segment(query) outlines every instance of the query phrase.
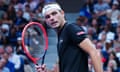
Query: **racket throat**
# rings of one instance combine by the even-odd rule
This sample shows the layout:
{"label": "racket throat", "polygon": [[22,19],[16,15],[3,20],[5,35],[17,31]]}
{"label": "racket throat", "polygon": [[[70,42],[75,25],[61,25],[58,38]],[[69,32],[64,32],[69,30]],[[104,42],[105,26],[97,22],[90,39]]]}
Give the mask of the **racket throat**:
{"label": "racket throat", "polygon": [[43,55],[41,65],[43,65],[44,64],[45,56],[47,52],[47,51],[46,49]]}

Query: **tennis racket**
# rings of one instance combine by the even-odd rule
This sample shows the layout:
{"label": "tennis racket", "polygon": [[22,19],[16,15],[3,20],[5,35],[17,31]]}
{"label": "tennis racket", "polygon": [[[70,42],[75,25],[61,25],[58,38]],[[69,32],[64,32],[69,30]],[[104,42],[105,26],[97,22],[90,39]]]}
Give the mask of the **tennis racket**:
{"label": "tennis racket", "polygon": [[26,54],[29,58],[34,64],[38,65],[39,63],[44,64],[44,61],[45,57],[48,47],[48,39],[46,31],[42,24],[41,24],[37,22],[31,22],[27,24],[24,28],[22,32],[22,43],[23,49]]}

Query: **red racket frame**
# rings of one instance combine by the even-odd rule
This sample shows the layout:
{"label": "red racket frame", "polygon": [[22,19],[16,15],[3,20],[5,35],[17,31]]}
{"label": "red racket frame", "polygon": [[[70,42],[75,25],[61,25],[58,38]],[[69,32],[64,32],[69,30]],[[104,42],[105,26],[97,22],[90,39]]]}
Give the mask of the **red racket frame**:
{"label": "red racket frame", "polygon": [[28,50],[27,50],[25,46],[24,39],[25,32],[28,27],[32,25],[38,25],[41,30],[42,30],[45,40],[45,48],[44,46],[45,53],[48,48],[48,37],[45,29],[41,23],[35,22],[31,22],[27,24],[24,28],[22,34],[22,43],[23,49],[28,57],[33,61],[33,63],[37,64],[37,61],[41,59],[40,58],[36,58],[32,57]]}

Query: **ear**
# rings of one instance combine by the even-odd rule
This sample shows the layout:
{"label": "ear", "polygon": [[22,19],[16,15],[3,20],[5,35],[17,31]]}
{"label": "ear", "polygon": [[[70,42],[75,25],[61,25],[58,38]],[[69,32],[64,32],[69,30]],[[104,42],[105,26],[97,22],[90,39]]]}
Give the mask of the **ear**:
{"label": "ear", "polygon": [[61,10],[61,13],[64,14],[64,12],[65,11]]}
{"label": "ear", "polygon": [[64,15],[65,15],[64,11],[62,10],[61,9],[61,14]]}

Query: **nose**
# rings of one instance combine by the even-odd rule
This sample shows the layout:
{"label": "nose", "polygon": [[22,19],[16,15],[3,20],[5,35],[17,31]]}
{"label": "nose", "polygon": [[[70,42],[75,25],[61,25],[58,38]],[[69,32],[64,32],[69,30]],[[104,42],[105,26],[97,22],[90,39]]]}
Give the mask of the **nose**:
{"label": "nose", "polygon": [[54,19],[54,16],[51,15],[49,19],[51,21],[55,20]]}

